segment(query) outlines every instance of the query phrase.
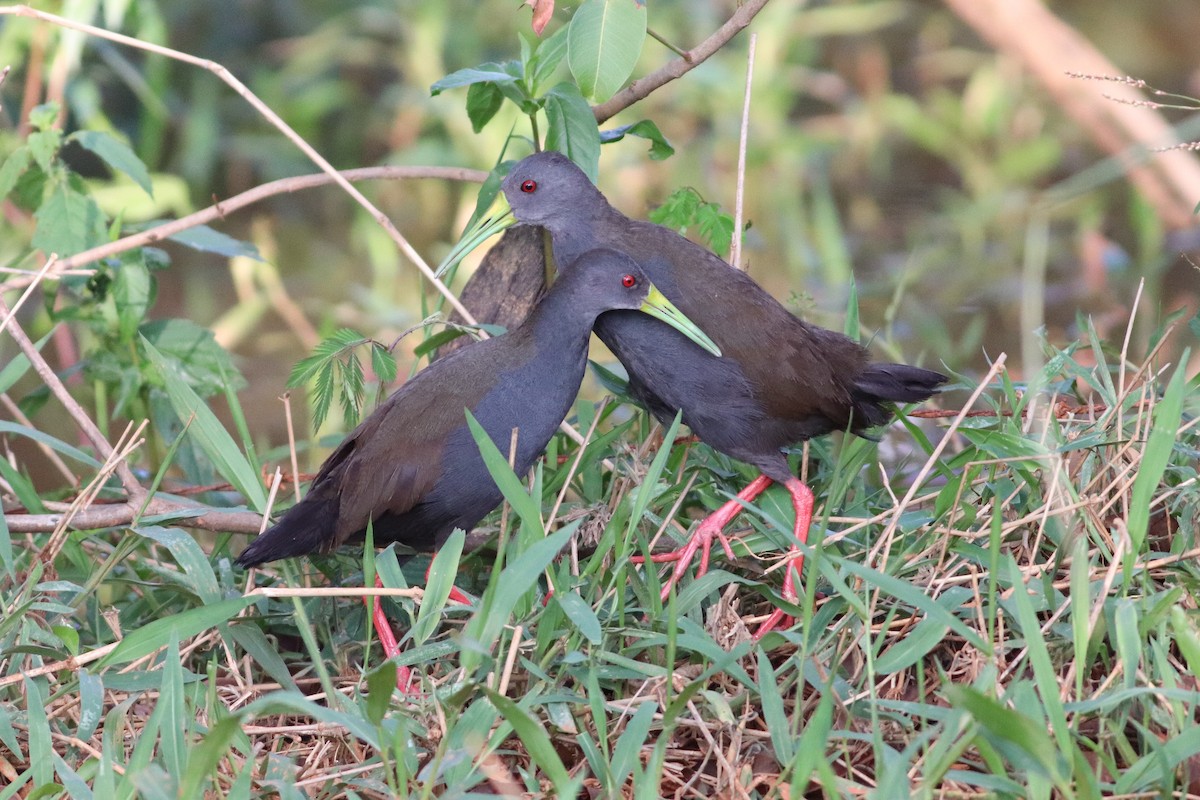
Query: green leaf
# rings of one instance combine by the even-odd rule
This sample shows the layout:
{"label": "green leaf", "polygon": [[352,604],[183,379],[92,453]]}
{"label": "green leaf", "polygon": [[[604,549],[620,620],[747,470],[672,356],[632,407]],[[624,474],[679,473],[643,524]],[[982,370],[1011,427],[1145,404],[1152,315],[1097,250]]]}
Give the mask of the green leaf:
{"label": "green leaf", "polygon": [[17,181],[28,167],[32,159],[32,152],[27,146],[22,146],[13,151],[0,167],[0,197],[7,197],[16,185]]}
{"label": "green leaf", "polygon": [[481,457],[492,479],[523,523],[531,529],[541,529],[543,525],[541,517],[541,508],[540,501],[531,497],[522,484],[520,476],[517,476],[509,465],[506,453],[509,447],[508,440],[503,443],[504,450],[500,449],[500,444],[494,441],[478,422],[470,410],[464,410],[468,427],[480,452]]}
{"label": "green leaf", "polygon": [[229,353],[217,343],[211,331],[185,319],[153,320],[141,325],[139,331],[143,339],[150,342],[173,366],[174,371],[183,376],[189,385],[204,398],[222,391],[228,383],[236,390],[246,386],[245,380],[237,369]]}
{"label": "green leaf", "polygon": [[56,102],[51,101],[37,106],[32,109],[29,116],[29,121],[32,128],[39,131],[51,130],[57,123],[58,117],[60,110],[60,105]]}
{"label": "green leaf", "polygon": [[104,216],[93,199],[74,190],[67,181],[56,181],[48,195],[35,214],[37,224],[32,242],[33,246],[48,255],[54,253],[64,257],[85,251],[104,242],[108,236]]}
{"label": "green leaf", "polygon": [[244,496],[251,507],[262,512],[266,507],[266,494],[255,465],[251,464],[202,398],[188,385],[176,364],[166,357],[146,338],[141,337],[142,345],[165,381],[164,390],[175,413],[182,423],[189,426],[188,433],[201,447],[223,478],[228,481]]}
{"label": "green leaf", "polygon": [[554,796],[568,796],[563,794],[571,782],[569,775],[550,738],[542,724],[529,712],[507,697],[485,687],[484,691],[488,698],[513,729],[524,745],[532,761],[551,782],[555,788]]}
{"label": "green leaf", "polygon": [[172,635],[162,662],[159,696],[153,714],[160,716],[158,728],[160,737],[159,756],[163,765],[172,776],[180,776],[186,761],[188,721],[186,714],[182,667],[180,662],[179,639]]}
{"label": "green leaf", "polygon": [[208,557],[193,537],[181,529],[156,526],[144,526],[133,529],[136,533],[164,547],[183,571],[180,579],[195,595],[200,600],[206,603],[215,603],[221,599],[221,591]]}
{"label": "green leaf", "polygon": [[575,591],[557,593],[554,598],[566,615],[580,632],[593,644],[600,644],[602,640],[602,627],[592,607]]}
{"label": "green leaf", "polygon": [[1033,771],[1059,783],[1063,781],[1064,769],[1060,752],[1043,725],[1027,716],[1005,706],[972,687],[960,684],[947,684],[944,691],[953,706],[965,709],[981,726],[989,738],[1017,767]]}
{"label": "green leaf", "polygon": [[246,257],[259,261],[264,261],[254,244],[238,240],[205,225],[198,225],[167,237],[171,240],[201,252],[213,253],[227,257]]}
{"label": "green leaf", "polygon": [[645,700],[639,704],[637,710],[628,721],[613,750],[612,762],[613,786],[622,786],[639,761],[638,756],[646,742],[656,713],[660,708],[655,700]]}
{"label": "green leaf", "polygon": [[649,156],[653,160],[663,160],[673,155],[675,151],[656,124],[650,120],[646,119],[635,123],[606,131],[600,131],[601,144],[606,144],[622,140],[626,136],[634,136],[648,140],[651,144]]}
{"label": "green leaf", "polygon": [[475,133],[479,133],[499,110],[503,102],[504,96],[497,85],[492,82],[480,82],[471,84],[468,89],[466,105],[467,114]]}
{"label": "green leaf", "polygon": [[389,707],[392,696],[397,686],[397,664],[391,660],[386,660],[377,668],[369,673],[366,678],[368,694],[366,701],[366,714],[369,721],[377,727],[381,725]]}
{"label": "green leaf", "polygon": [[497,84],[513,83],[517,78],[505,71],[500,65],[493,63],[487,63],[474,68],[459,70],[444,77],[433,84],[430,89],[431,95],[435,96],[446,90],[486,82]]}
{"label": "green leaf", "polygon": [[421,645],[434,633],[443,609],[454,585],[465,540],[465,532],[456,528],[436,553],[429,567],[426,589],[417,614],[417,618],[411,629],[411,634],[414,645]]}
{"label": "green leaf", "polygon": [[62,137],[61,132],[55,129],[33,132],[28,138],[28,148],[34,159],[43,172],[49,174],[53,171],[55,157],[61,145]]}
{"label": "green leaf", "polygon": [[118,332],[122,342],[128,342],[133,339],[153,302],[153,280],[138,250],[123,257],[116,274],[112,292],[116,307],[118,320]]}
{"label": "green leaf", "polygon": [[574,13],[569,26],[567,59],[571,71],[583,95],[595,103],[603,103],[619,90],[631,74],[636,64],[646,36],[647,14],[645,6],[632,0],[585,0]]}
{"label": "green leaf", "polygon": [[917,623],[907,636],[895,640],[892,644],[875,662],[875,672],[881,675],[893,674],[908,668],[917,663],[944,639],[949,627],[943,620],[926,618]]}
{"label": "green leaf", "polygon": [[564,82],[557,85],[548,92],[545,99],[545,110],[548,122],[546,138],[546,148],[564,153],[595,182],[597,178],[600,147],[599,129],[591,109],[574,85]]}
{"label": "green leaf", "polygon": [[539,93],[541,87],[551,78],[566,55],[568,46],[568,36],[569,26],[560,28],[548,38],[542,40],[526,65],[525,74],[529,76],[529,88],[535,95]]}
{"label": "green leaf", "polygon": [[136,183],[149,195],[153,196],[151,178],[146,166],[126,144],[101,131],[78,131],[68,137],[68,141],[74,141],[103,159],[114,170],[124,173]]}

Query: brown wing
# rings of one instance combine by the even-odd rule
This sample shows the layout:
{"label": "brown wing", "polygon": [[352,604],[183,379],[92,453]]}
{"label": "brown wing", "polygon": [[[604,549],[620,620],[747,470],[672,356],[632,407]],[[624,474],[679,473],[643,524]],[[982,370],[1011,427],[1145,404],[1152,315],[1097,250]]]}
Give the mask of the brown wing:
{"label": "brown wing", "polygon": [[[748,276],[703,248],[665,228],[645,222],[629,221],[624,236],[629,248],[664,294],[718,343],[726,357],[736,360],[755,387],[771,387],[757,398],[771,417],[800,420],[818,413],[842,425],[850,412],[852,382],[868,362],[866,350],[845,336],[801,321]],[[660,277],[664,266],[669,264],[667,277]]]}
{"label": "brown wing", "polygon": [[494,383],[503,359],[494,352],[505,339],[475,343],[440,360],[410,379],[354,430],[328,458],[314,482],[309,493],[331,494],[337,498],[338,518],[330,549],[337,547],[384,513],[402,514],[412,509],[430,491],[442,473],[442,456],[446,439],[455,428],[465,424],[464,408],[473,408]]}

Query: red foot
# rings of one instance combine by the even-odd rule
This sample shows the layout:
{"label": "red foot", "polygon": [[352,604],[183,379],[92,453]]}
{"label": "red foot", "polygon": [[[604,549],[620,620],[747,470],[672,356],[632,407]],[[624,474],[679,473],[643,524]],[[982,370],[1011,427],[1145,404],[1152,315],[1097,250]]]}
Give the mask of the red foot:
{"label": "red foot", "polygon": [[[785,575],[782,588],[782,594],[785,599],[795,603],[799,600],[795,585],[796,576],[801,575],[804,558],[803,552],[798,545],[806,543],[811,520],[814,500],[811,490],[797,478],[792,477],[785,485],[791,494],[796,516],[794,534],[797,544],[793,545],[785,567]],[[789,627],[792,623],[792,618],[779,609],[775,609],[753,634],[753,638],[757,641],[776,627]]]}
{"label": "red foot", "polygon": [[[697,579],[707,572],[713,538],[719,540],[726,554],[731,560],[735,557],[723,530],[743,509],[745,504],[758,497],[773,481],[766,476],[760,475],[738,494],[736,499],[730,500],[703,521],[683,548],[669,553],[653,556],[649,560],[654,563],[675,562],[675,568],[664,583],[661,596],[665,601],[672,587],[682,578],[698,549],[701,555],[696,574]],[[797,478],[792,477],[784,484],[791,495],[796,515],[794,536],[798,544],[792,546],[787,562],[782,590],[783,597],[793,603],[799,600],[795,587],[796,577],[801,572],[804,556],[798,545],[806,542],[812,516],[813,496],[808,487]],[[755,641],[778,627],[791,626],[792,618],[780,609],[775,609],[753,634]],[[631,560],[641,564],[645,559],[638,557]]]}
{"label": "red foot", "polygon": [[722,531],[744,508],[743,503],[752,501],[770,485],[771,479],[760,475],[736,496],[706,518],[683,547],[673,552],[650,557],[654,563],[675,562],[675,568],[662,586],[661,598],[665,601],[674,585],[683,577],[698,549],[701,554],[696,576],[700,577],[707,573],[713,539],[719,540],[726,554],[732,561],[735,557],[728,540]]}

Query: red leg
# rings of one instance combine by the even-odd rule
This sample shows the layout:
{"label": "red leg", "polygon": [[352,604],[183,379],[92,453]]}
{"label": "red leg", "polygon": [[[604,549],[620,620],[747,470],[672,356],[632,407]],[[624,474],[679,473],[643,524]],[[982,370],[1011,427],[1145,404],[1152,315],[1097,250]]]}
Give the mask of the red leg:
{"label": "red leg", "polygon": [[664,601],[668,597],[671,587],[676,584],[687,570],[698,549],[701,553],[700,563],[697,569],[697,578],[707,572],[713,538],[719,540],[726,554],[732,561],[735,557],[732,549],[722,530],[744,509],[743,503],[750,502],[763,492],[773,481],[761,474],[735,497],[703,520],[689,540],[683,547],[673,552],[650,557],[654,563],[675,562],[674,570],[664,583],[661,595]]}
{"label": "red leg", "polygon": [[[400,653],[399,645],[389,621],[383,611],[380,598],[375,596],[373,604],[364,599],[364,603],[373,610],[373,619],[376,632],[387,658],[392,658]],[[397,686],[403,694],[418,694],[411,671],[404,665],[397,668]],[[470,606],[474,601],[453,585],[448,598],[454,602]],[[382,588],[383,584],[378,574],[375,582],[377,587]],[[429,568],[425,576],[428,584]]]}
{"label": "red leg", "polygon": [[[376,632],[387,658],[392,658],[399,654],[400,650],[399,645],[389,621],[383,611],[380,597],[375,596],[370,604],[364,596],[364,603],[373,609],[373,619]],[[397,687],[404,694],[416,694],[411,672],[407,666],[398,666],[397,671]],[[377,574],[375,583],[378,588],[384,588],[380,578]]]}
{"label": "red leg", "polygon": [[[814,499],[811,491],[800,479],[792,477],[785,485],[791,494],[796,516],[794,536],[798,544],[807,543],[807,535],[811,522]],[[781,595],[786,599],[793,602],[798,602],[795,579],[801,572],[804,556],[798,545],[794,544],[787,561]],[[791,625],[792,619],[780,609],[775,609],[753,634],[756,641],[778,626],[786,627]]]}

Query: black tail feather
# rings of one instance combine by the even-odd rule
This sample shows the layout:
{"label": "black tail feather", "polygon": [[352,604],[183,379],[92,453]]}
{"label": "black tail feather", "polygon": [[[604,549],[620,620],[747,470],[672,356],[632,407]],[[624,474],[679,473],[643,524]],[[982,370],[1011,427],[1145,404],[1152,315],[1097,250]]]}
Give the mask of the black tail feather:
{"label": "black tail feather", "polygon": [[236,563],[244,567],[250,567],[277,560],[328,550],[334,534],[338,508],[334,502],[309,498],[288,510],[278,523],[255,539],[236,559]]}
{"label": "black tail feather", "polygon": [[936,393],[941,385],[947,382],[947,376],[937,372],[907,365],[891,363],[871,363],[856,379],[854,385],[855,413],[855,427],[869,428],[885,424],[891,418],[891,412],[881,404],[892,402],[910,403],[923,401]]}

